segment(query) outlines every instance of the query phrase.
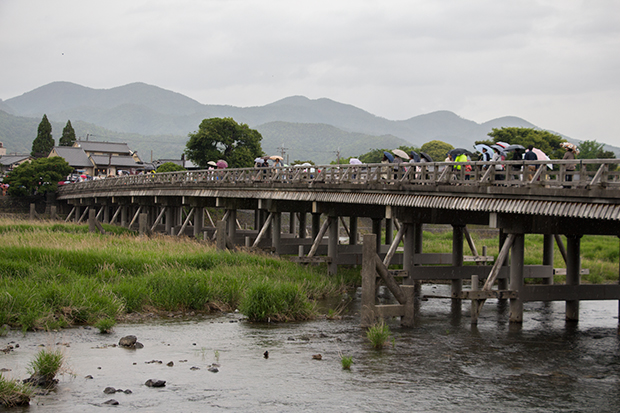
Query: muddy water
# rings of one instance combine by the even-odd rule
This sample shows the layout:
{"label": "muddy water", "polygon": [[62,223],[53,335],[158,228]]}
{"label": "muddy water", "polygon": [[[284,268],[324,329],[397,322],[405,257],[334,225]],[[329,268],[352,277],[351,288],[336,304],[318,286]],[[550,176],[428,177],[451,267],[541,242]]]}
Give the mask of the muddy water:
{"label": "muddy water", "polygon": [[[564,323],[564,303],[531,303],[526,305],[523,328],[511,328],[507,322],[508,309],[491,300],[485,304],[478,327],[470,327],[467,301],[458,315],[452,315],[449,300],[433,299],[422,303],[414,330],[399,329],[396,320],[391,325],[395,340],[394,346],[377,352],[371,348],[359,326],[359,301],[353,301],[342,320],[318,320],[304,323],[257,325],[242,320],[239,313],[196,319],[158,321],[118,325],[112,335],[99,335],[96,329],[77,328],[55,333],[23,333],[13,331],[0,339],[3,347],[10,342],[20,346],[8,354],[0,353],[0,368],[12,369],[4,376],[25,378],[27,364],[42,345],[60,344],[66,354],[72,375],[64,374],[54,392],[34,398],[29,407],[12,409],[19,412],[85,412],[106,410],[149,412],[171,411],[182,412],[222,411],[233,412],[289,412],[306,411],[329,412],[460,412],[464,411],[523,412],[576,411],[620,412],[620,340],[617,334],[618,302],[581,302],[581,320],[577,326]],[[127,350],[113,346],[123,335],[135,334],[145,347],[139,350]],[[353,357],[352,371],[342,370],[338,353]],[[147,379],[167,380],[164,388],[150,388],[143,385]],[[446,286],[424,286],[424,293],[447,294]],[[108,395],[102,392],[108,386],[133,392]],[[121,403],[115,407],[100,405],[110,398]],[[214,362],[220,365],[218,373],[207,371]],[[322,361],[312,359],[315,354],[322,354]],[[269,359],[262,355],[269,350]]]}

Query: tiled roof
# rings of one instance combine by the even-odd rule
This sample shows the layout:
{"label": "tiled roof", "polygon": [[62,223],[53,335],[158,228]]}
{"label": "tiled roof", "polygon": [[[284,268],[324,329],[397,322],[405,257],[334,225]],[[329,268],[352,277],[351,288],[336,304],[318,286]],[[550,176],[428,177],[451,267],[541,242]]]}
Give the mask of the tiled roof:
{"label": "tiled roof", "polygon": [[74,145],[81,148],[87,152],[98,152],[109,153],[126,154],[128,155],[132,153],[127,143],[104,142],[88,141],[77,140]]}
{"label": "tiled roof", "polygon": [[80,167],[91,167],[93,166],[88,157],[82,148],[71,147],[63,146],[57,146],[53,148],[56,153],[61,157],[65,159],[69,165],[75,168]]}
{"label": "tiled roof", "polygon": [[5,155],[1,157],[0,158],[0,164],[7,166],[20,162],[31,157],[30,155],[26,154],[24,155]]}
{"label": "tiled roof", "polygon": [[90,157],[97,167],[108,166],[108,165],[118,167],[138,167],[143,165],[138,163],[130,156],[120,156],[98,155],[91,155]]}

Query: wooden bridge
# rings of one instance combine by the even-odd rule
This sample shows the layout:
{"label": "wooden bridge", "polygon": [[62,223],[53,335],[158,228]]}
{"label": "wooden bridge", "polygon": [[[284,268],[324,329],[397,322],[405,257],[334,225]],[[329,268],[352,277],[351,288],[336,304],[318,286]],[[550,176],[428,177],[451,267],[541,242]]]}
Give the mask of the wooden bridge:
{"label": "wooden bridge", "polygon": [[[139,229],[143,233],[155,232],[217,239],[221,249],[238,245],[269,249],[278,255],[293,255],[298,262],[327,262],[330,274],[336,273],[339,265],[363,265],[363,324],[368,325],[378,316],[401,316],[404,324],[411,324],[416,286],[423,280],[450,280],[453,302],[460,306],[461,299],[472,301],[472,323],[476,321],[485,299],[510,299],[510,322],[521,323],[523,318],[523,303],[530,301],[566,301],[566,320],[578,320],[580,300],[620,299],[620,285],[581,285],[580,239],[584,234],[620,236],[620,160],[552,160],[487,162],[298,166],[279,168],[220,169],[117,177],[62,186],[57,193],[57,204],[69,219],[84,220],[88,214],[93,227],[99,222],[114,223]],[[423,224],[448,224],[452,226],[452,254],[426,254],[422,248]],[[500,239],[500,251],[496,261],[477,249],[470,237],[467,225],[481,225],[497,229]],[[544,234],[543,260],[539,265],[524,265],[524,234]],[[400,304],[391,306],[376,305],[375,288],[378,277],[388,286]],[[566,273],[566,284],[553,286],[554,264],[554,243],[558,243]],[[254,228],[241,229],[237,224],[238,211],[253,214]],[[360,242],[358,222],[361,217],[371,220],[371,233]],[[207,208],[219,208],[225,211],[223,219],[213,222]],[[346,231],[348,244],[341,243],[340,228]],[[289,220],[288,232],[283,233],[283,216]],[[463,290],[463,280],[471,281],[470,290]],[[525,278],[538,279],[538,284],[523,283]],[[464,255],[465,240],[471,251],[471,256]],[[402,270],[389,271],[390,265],[402,266]],[[463,265],[467,261],[490,265]],[[566,235],[566,246],[559,235]],[[566,170],[572,163],[576,170]]]}

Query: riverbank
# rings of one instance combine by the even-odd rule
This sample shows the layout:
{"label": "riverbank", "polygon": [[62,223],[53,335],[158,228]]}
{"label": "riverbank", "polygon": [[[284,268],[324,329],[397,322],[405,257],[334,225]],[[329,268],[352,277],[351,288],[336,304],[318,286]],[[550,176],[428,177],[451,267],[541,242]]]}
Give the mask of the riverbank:
{"label": "riverbank", "polygon": [[91,234],[86,225],[80,225],[0,219],[0,323],[25,330],[52,330],[74,325],[93,325],[104,319],[125,319],[140,314],[163,314],[208,313],[216,311],[239,311],[251,320],[264,321],[288,321],[309,319],[315,316],[314,300],[336,295],[345,290],[346,283],[343,277],[328,277],[323,268],[301,267],[286,260],[262,254],[216,251],[211,244],[193,239],[162,236],[142,237],[119,227],[103,225],[112,235]]}

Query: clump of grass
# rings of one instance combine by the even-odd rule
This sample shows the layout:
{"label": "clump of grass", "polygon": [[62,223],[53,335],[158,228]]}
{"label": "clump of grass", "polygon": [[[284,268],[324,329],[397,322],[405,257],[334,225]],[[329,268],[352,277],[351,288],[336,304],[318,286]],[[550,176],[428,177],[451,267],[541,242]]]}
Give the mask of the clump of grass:
{"label": "clump of grass", "polygon": [[99,329],[100,333],[103,334],[107,334],[111,332],[116,322],[117,321],[112,318],[108,317],[100,319],[96,322],[94,326]]}
{"label": "clump of grass", "polygon": [[311,319],[314,315],[314,309],[300,285],[287,282],[278,282],[263,280],[252,285],[248,288],[246,296],[242,300],[240,304],[240,311],[251,321],[257,321],[261,322],[270,321],[279,321],[302,320]]}
{"label": "clump of grass", "polygon": [[48,387],[57,383],[56,376],[61,370],[65,361],[65,354],[58,348],[52,350],[44,348],[38,352],[34,359],[30,362],[27,371],[31,376],[30,378],[25,380],[24,382],[44,387]]}
{"label": "clump of grass", "polygon": [[349,356],[345,356],[341,354],[340,356],[341,358],[342,369],[346,370],[350,370],[352,363],[353,363],[352,359],[353,358]]}
{"label": "clump of grass", "polygon": [[380,349],[386,346],[390,337],[391,333],[389,326],[382,320],[380,322],[376,323],[369,327],[366,333],[367,337],[375,349]]}
{"label": "clump of grass", "polygon": [[17,380],[6,379],[0,372],[0,405],[7,407],[11,407],[29,404],[30,400],[34,393],[32,387]]}

